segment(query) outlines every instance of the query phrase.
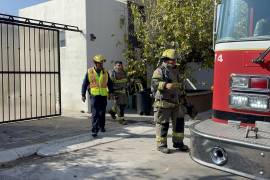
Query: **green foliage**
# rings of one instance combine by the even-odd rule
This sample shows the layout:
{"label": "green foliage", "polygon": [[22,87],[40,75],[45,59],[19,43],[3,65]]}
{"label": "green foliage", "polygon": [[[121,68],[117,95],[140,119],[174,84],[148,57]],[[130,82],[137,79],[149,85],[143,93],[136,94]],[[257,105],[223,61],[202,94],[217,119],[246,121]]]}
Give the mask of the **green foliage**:
{"label": "green foliage", "polygon": [[168,48],[176,48],[181,57],[186,62],[198,61],[203,63],[204,66],[211,67],[213,64],[212,39],[212,29],[214,10],[214,0],[145,0],[142,1],[144,8],[144,13],[141,13],[141,9],[137,5],[133,4],[131,7],[133,18],[135,34],[134,34],[141,44],[142,52],[138,54],[134,48],[130,45],[125,55],[128,60],[128,65],[130,68],[138,70],[140,74],[145,73],[147,64],[156,66],[163,51]]}

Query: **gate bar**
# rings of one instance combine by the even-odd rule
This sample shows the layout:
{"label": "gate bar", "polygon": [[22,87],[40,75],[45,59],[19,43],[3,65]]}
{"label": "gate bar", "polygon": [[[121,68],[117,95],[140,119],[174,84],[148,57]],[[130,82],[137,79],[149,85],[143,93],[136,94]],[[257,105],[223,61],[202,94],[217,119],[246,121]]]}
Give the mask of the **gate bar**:
{"label": "gate bar", "polygon": [[[0,41],[1,48],[1,52],[0,56],[1,60],[2,68],[1,70],[3,71],[3,46],[2,48],[3,44],[3,34],[2,36],[3,32],[2,34],[3,28],[1,23],[0,29],[1,31],[1,43]],[[4,82],[3,73],[2,75],[2,115],[3,113],[2,121],[4,121],[4,110],[5,112],[4,105],[4,97],[3,99],[4,95],[4,90],[3,86],[4,88],[4,84],[3,80]]]}
{"label": "gate bar", "polygon": [[[10,49],[9,44],[9,34],[8,27],[9,29],[8,24],[6,28],[7,30],[7,38],[6,36],[7,40],[7,68],[9,72],[10,68],[9,63],[10,65],[9,59],[10,61],[9,54],[9,47]],[[10,122],[10,107],[11,109],[10,102],[10,76],[8,73],[8,83],[7,81],[8,85],[8,109],[9,107],[8,111],[8,115],[9,119],[8,119]]]}
{"label": "gate bar", "polygon": [[24,24],[36,26],[41,27],[47,27],[53,29],[60,29],[69,31],[82,32],[77,26],[68,25],[57,23],[45,21],[28,18],[16,16],[11,15],[3,14],[0,13],[0,22],[4,22],[8,23],[8,22],[16,24]]}

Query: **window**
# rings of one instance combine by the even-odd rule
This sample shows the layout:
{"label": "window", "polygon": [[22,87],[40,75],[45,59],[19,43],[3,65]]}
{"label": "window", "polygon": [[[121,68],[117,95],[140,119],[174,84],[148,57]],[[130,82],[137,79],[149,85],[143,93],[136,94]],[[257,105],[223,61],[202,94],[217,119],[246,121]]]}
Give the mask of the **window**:
{"label": "window", "polygon": [[219,34],[219,40],[223,40],[227,41],[231,40],[235,40],[247,37],[248,35],[248,10],[248,6],[246,2],[242,0],[228,0],[224,3],[222,11],[223,13],[221,19],[221,24]]}
{"label": "window", "polygon": [[268,0],[223,0],[222,3],[220,21],[218,33],[218,37],[217,42],[232,41],[237,41],[258,40],[264,40],[270,38],[270,20],[269,11],[270,1]]}

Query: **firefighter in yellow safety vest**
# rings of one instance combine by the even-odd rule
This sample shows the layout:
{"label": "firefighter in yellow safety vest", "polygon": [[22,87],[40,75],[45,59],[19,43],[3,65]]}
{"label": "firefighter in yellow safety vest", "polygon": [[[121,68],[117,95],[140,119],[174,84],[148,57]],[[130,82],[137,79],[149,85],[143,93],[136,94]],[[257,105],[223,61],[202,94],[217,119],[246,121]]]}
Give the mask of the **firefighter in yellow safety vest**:
{"label": "firefighter in yellow safety vest", "polygon": [[112,82],[107,71],[107,70],[104,69],[103,64],[106,60],[103,55],[98,54],[93,57],[93,61],[95,65],[95,66],[88,69],[88,71],[85,76],[82,86],[82,101],[85,102],[86,98],[86,94],[87,88],[90,95],[91,108],[92,116],[92,137],[96,137],[100,129],[102,131],[100,132],[105,132],[105,117],[107,102],[107,98],[109,94],[113,91],[112,86]]}

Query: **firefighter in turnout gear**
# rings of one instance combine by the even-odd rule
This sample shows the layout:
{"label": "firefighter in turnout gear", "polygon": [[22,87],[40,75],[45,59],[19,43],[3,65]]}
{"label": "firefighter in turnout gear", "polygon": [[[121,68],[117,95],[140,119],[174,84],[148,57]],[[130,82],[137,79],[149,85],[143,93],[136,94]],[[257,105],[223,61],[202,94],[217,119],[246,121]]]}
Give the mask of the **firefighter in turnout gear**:
{"label": "firefighter in turnout gear", "polygon": [[[114,69],[111,71],[110,76],[111,79],[113,83],[113,92],[112,97],[113,105],[110,111],[109,112],[111,115],[113,119],[117,119],[119,123],[124,125],[127,124],[124,118],[124,112],[125,108],[128,103],[127,90],[128,79],[127,74],[124,70],[123,65],[121,61],[116,61],[115,64]],[[117,118],[116,116],[117,113]]]}
{"label": "firefighter in turnout gear", "polygon": [[153,74],[151,88],[155,99],[154,104],[154,118],[156,125],[156,136],[157,150],[166,153],[170,153],[170,149],[168,149],[167,144],[167,137],[169,126],[169,121],[172,120],[172,135],[173,147],[181,151],[187,151],[190,149],[183,143],[184,135],[184,122],[185,108],[183,105],[184,99],[181,97],[183,93],[183,80],[182,80],[179,72],[176,67],[176,51],[173,49],[166,49],[163,53],[161,58],[162,62],[160,66],[155,70]]}
{"label": "firefighter in turnout gear", "polygon": [[85,76],[82,87],[82,101],[85,102],[86,98],[85,94],[86,94],[87,89],[88,89],[90,96],[91,105],[92,119],[92,137],[96,137],[100,129],[102,131],[100,132],[105,132],[105,116],[107,103],[107,99],[108,95],[112,92],[112,82],[107,71],[103,68],[103,64],[106,60],[103,56],[99,54],[94,56],[93,59],[95,66],[88,69],[88,71]]}

